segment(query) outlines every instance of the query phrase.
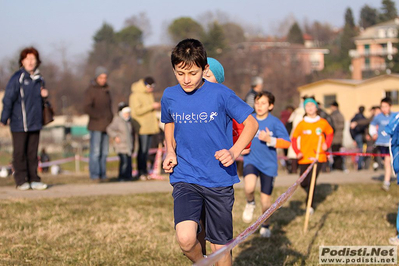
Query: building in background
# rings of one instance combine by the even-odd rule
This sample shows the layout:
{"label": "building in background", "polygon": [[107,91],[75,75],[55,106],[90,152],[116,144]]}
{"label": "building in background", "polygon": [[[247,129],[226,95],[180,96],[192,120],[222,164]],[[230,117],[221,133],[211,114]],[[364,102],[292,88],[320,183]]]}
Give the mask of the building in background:
{"label": "building in background", "polygon": [[306,96],[315,96],[316,100],[322,104],[324,109],[329,113],[331,113],[330,106],[332,102],[337,101],[339,104],[339,108],[344,117],[346,122],[344,140],[344,146],[350,146],[352,143],[349,133],[349,124],[350,120],[358,111],[358,107],[362,105],[365,107],[365,115],[366,117],[370,116],[369,110],[370,110],[372,106],[380,105],[381,99],[388,96],[392,99],[392,106],[391,110],[394,112],[399,112],[399,74],[385,74],[365,80],[343,79],[327,79],[300,86],[298,89],[301,97]]}
{"label": "building in background", "polygon": [[399,24],[399,18],[369,27],[360,33],[354,40],[356,46],[356,50],[350,50],[349,54],[351,58],[351,63],[352,79],[356,80],[360,80],[382,74],[391,74],[389,67],[389,62],[392,58],[393,54],[397,53],[397,49],[393,45],[399,41],[397,37]]}
{"label": "building in background", "polygon": [[[243,54],[250,54],[254,52],[262,52],[266,55],[271,52],[274,55],[280,55],[279,60],[284,61],[286,65],[291,64],[295,64],[302,68],[305,74],[310,74],[314,71],[322,71],[324,68],[324,55],[329,53],[329,49],[318,48],[314,48],[313,40],[310,35],[305,35],[305,45],[297,44],[292,44],[288,42],[284,41],[272,41],[267,39],[263,40],[263,39],[256,40],[240,43],[236,46],[237,50]],[[265,62],[269,59],[265,56]]]}

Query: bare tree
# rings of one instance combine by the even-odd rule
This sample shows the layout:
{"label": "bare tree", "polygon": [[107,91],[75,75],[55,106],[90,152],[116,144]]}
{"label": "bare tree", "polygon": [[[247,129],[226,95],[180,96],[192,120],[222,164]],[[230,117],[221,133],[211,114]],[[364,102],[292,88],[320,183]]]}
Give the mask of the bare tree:
{"label": "bare tree", "polygon": [[126,19],[124,23],[124,26],[127,27],[131,26],[135,26],[141,30],[143,34],[143,39],[147,39],[152,33],[152,29],[150,21],[146,13],[144,12],[142,12],[137,15],[134,15],[129,18]]}

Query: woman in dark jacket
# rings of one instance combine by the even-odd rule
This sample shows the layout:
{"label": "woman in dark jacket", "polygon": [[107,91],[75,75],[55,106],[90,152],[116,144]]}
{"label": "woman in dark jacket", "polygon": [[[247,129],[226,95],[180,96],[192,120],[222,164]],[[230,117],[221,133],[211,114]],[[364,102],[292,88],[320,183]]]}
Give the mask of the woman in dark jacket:
{"label": "woman in dark jacket", "polygon": [[11,78],[6,88],[3,100],[3,110],[1,116],[1,123],[5,125],[9,123],[13,142],[13,166],[15,171],[14,176],[17,188],[20,190],[27,190],[31,188],[37,190],[43,190],[47,188],[46,184],[42,183],[40,178],[37,174],[38,160],[38,148],[40,131],[43,125],[42,117],[43,103],[44,99],[48,96],[48,92],[44,87],[44,81],[40,74],[38,68],[41,62],[38,51],[33,46],[25,49],[21,52],[19,62],[21,67]]}

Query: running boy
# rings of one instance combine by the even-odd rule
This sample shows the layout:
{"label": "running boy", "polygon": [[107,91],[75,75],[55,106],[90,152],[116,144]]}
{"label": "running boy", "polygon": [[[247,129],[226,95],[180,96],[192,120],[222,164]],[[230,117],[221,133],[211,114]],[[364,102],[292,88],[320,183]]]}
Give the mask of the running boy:
{"label": "running boy", "polygon": [[[327,157],[325,152],[331,145],[333,138],[333,129],[326,120],[320,117],[317,113],[317,101],[313,98],[308,98],[304,100],[305,116],[295,129],[293,133],[291,142],[298,159],[298,163],[300,167],[300,176],[303,174],[316,157],[319,138],[321,137],[321,148],[319,151],[319,156],[317,164],[316,178],[317,178],[321,168],[321,164],[327,161]],[[309,172],[309,173],[301,183],[301,187],[307,192],[306,204],[308,201],[309,193],[311,181],[312,171]],[[310,213],[313,214],[314,210],[314,196],[311,203]],[[300,148],[297,144],[297,140],[300,136]],[[316,189],[315,185],[313,192],[313,196]]]}
{"label": "running boy", "polygon": [[[384,130],[390,137],[390,157],[392,163],[392,167],[394,171],[397,176],[397,184],[399,184],[399,114],[396,114],[390,121]],[[399,235],[397,235],[394,237],[389,238],[389,244],[399,246]],[[396,225],[397,233],[399,233],[399,208],[398,211],[396,221]]]}
{"label": "running boy", "polygon": [[[389,154],[389,146],[390,136],[384,132],[385,127],[389,122],[397,114],[391,112],[391,106],[392,102],[390,98],[386,97],[381,100],[381,113],[374,117],[370,124],[369,129],[369,133],[374,140],[375,140],[375,144],[378,148],[381,154]],[[390,187],[391,171],[391,161],[390,156],[386,155],[384,159],[384,167],[385,171],[383,184],[382,187],[385,191],[388,191]]]}
{"label": "running boy", "polygon": [[[244,188],[247,201],[245,209],[242,216],[243,221],[247,223],[251,222],[255,205],[254,191],[255,191],[257,177],[260,176],[261,188],[261,198],[262,212],[265,212],[271,205],[271,194],[273,189],[274,179],[277,175],[277,168],[278,168],[276,148],[288,148],[290,145],[290,137],[283,123],[277,118],[270,113],[274,107],[275,98],[273,94],[267,91],[262,91],[255,95],[254,109],[256,113],[253,114],[259,125],[259,129],[252,142],[250,153],[244,156]],[[271,232],[269,229],[269,222],[265,220],[260,230],[260,235],[267,238],[271,236]]]}
{"label": "running boy", "polygon": [[[206,239],[211,242],[211,247],[214,252],[233,238],[232,217],[232,209],[234,201],[234,195],[233,184],[239,182],[234,161],[245,147],[252,139],[258,128],[256,120],[250,115],[253,109],[236,96],[234,92],[223,85],[203,80],[203,74],[208,71],[207,57],[206,52],[201,42],[193,39],[187,39],[182,41],[172,50],[171,60],[174,73],[179,84],[165,90],[161,101],[162,111],[161,120],[165,125],[166,156],[163,165],[165,172],[170,173],[170,181],[173,187],[174,207],[174,216],[177,240],[183,252],[192,262],[196,262],[203,258],[200,243],[196,240],[197,231],[203,230],[198,226],[203,206],[206,214]],[[237,142],[233,146],[232,135],[232,117],[246,126]],[[227,253],[217,265],[232,265],[231,254]]]}

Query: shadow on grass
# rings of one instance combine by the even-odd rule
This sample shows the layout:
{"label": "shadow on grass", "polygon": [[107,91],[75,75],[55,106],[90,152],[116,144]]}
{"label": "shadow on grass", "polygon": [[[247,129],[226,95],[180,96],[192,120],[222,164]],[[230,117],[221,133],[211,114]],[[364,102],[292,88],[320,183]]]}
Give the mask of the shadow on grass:
{"label": "shadow on grass", "polygon": [[[293,200],[288,202],[288,206],[280,208],[271,216],[270,221],[272,231],[272,235],[270,239],[266,239],[259,236],[258,232],[254,233],[254,237],[248,241],[242,243],[242,250],[238,256],[234,259],[234,265],[290,265],[293,263],[300,263],[300,265],[306,265],[306,260],[309,256],[319,232],[323,227],[331,211],[329,211],[323,215],[316,225],[308,230],[312,232],[316,229],[312,237],[309,245],[306,254],[297,251],[293,248],[290,239],[287,237],[285,229],[296,217],[305,215],[306,208],[305,199],[303,201]],[[317,185],[314,202],[316,206],[320,205],[328,196],[338,189],[338,185],[326,184]]]}
{"label": "shadow on grass", "polygon": [[[384,181],[384,174],[380,174],[380,175],[373,176],[372,179],[373,180],[378,181],[382,181],[380,182]],[[395,177],[391,177],[390,182],[396,182],[397,178]]]}
{"label": "shadow on grass", "polygon": [[387,221],[396,228],[397,223],[396,219],[397,221],[397,213],[388,213],[386,217]]}

